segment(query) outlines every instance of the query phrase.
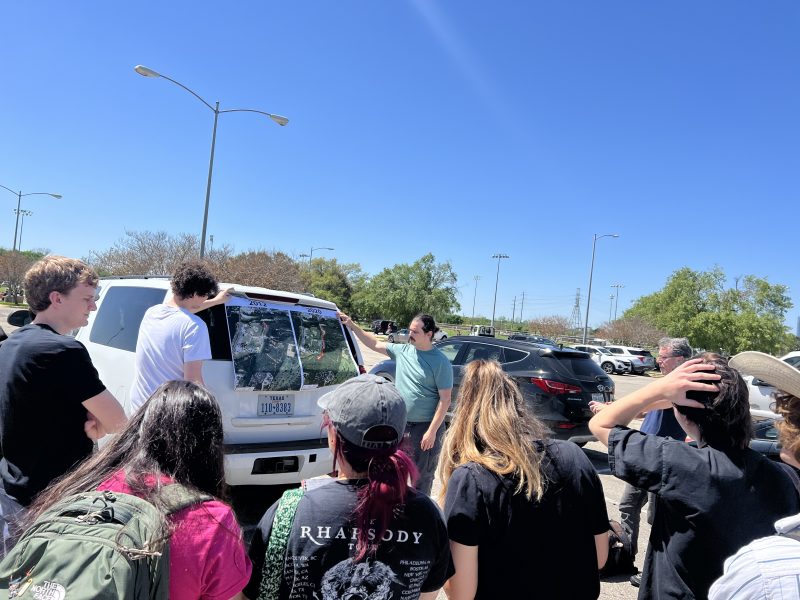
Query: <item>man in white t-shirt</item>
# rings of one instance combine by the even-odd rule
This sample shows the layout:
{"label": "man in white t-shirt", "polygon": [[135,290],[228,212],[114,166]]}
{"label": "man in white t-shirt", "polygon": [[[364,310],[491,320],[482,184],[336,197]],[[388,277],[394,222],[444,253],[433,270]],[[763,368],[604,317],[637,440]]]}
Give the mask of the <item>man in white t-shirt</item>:
{"label": "man in white t-shirt", "polygon": [[141,323],[137,342],[135,364],[135,375],[130,394],[131,413],[137,410],[160,385],[168,381],[184,379],[202,384],[202,362],[211,358],[210,342],[206,325],[195,313],[227,300],[231,290],[218,291],[217,280],[203,262],[185,262],[178,267],[171,280],[173,296],[164,303],[153,306],[146,311]]}

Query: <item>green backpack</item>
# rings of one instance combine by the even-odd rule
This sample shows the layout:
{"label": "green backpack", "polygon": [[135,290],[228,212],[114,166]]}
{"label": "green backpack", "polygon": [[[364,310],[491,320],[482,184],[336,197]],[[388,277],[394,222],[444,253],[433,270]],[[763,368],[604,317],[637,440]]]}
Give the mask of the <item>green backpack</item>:
{"label": "green backpack", "polygon": [[[42,513],[0,563],[0,599],[15,598],[43,600],[136,599],[169,599],[169,543],[158,552],[151,550],[148,543],[157,533],[161,520],[158,510],[148,501],[125,493],[106,491],[96,491],[74,495],[63,500]],[[209,495],[194,493],[178,483],[164,486],[162,494],[171,514],[198,503],[211,499]]]}

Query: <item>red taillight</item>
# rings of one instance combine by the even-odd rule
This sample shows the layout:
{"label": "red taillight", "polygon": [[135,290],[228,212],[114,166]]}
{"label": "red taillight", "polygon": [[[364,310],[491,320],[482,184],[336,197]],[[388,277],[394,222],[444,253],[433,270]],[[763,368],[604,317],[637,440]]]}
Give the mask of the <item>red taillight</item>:
{"label": "red taillight", "polygon": [[530,381],[548,394],[582,393],[582,389],[580,387],[552,380],[534,377]]}
{"label": "red taillight", "polygon": [[561,429],[571,429],[576,427],[577,423],[566,422],[562,422],[557,425],[556,424],[556,428]]}
{"label": "red taillight", "polygon": [[366,374],[367,372],[364,366],[360,364],[358,365],[359,373],[362,374]]}

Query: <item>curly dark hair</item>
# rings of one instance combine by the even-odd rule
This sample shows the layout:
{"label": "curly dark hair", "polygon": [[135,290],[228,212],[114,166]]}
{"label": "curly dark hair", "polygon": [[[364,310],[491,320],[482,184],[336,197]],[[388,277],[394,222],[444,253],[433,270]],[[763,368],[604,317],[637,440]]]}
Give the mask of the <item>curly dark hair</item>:
{"label": "curly dark hair", "polygon": [[180,264],[174,273],[171,280],[171,287],[174,295],[181,299],[189,298],[195,295],[206,296],[210,298],[216,295],[219,290],[217,280],[206,263],[199,261],[188,261]]}
{"label": "curly dark hair", "polygon": [[705,408],[678,406],[678,410],[698,426],[703,441],[713,448],[722,449],[735,447],[742,448],[747,447],[752,436],[752,425],[750,413],[748,388],[738,371],[729,365],[727,360],[718,354],[709,352],[693,358],[702,358],[705,363],[715,365],[715,373],[721,376],[721,381],[708,381],[716,385],[719,391],[702,398],[694,398],[705,404]]}

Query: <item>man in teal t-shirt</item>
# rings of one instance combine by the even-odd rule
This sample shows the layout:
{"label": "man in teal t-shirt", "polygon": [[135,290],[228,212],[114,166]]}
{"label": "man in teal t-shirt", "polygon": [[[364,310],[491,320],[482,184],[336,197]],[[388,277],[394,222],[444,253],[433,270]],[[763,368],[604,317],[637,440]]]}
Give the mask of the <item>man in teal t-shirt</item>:
{"label": "man in teal t-shirt", "polygon": [[409,344],[396,344],[380,342],[371,334],[364,331],[346,315],[340,312],[339,316],[343,324],[349,327],[359,340],[372,350],[385,354],[396,361],[396,386],[407,406],[407,422],[406,433],[410,440],[412,454],[420,474],[416,489],[426,494],[430,494],[444,434],[443,422],[450,404],[453,381],[452,365],[443,353],[432,345],[433,336],[437,328],[434,319],[429,315],[421,314],[416,316],[409,326]]}

